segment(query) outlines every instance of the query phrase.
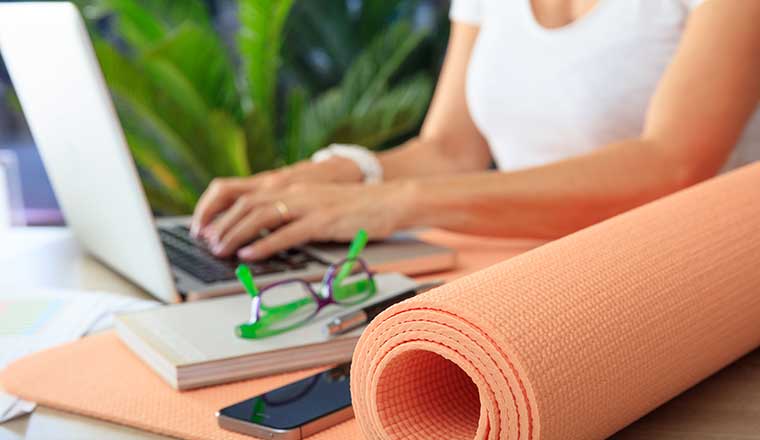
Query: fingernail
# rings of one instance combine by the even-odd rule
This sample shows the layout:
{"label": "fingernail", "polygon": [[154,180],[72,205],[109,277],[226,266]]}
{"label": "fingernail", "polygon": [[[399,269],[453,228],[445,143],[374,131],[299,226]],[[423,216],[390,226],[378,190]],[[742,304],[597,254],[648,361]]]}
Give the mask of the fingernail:
{"label": "fingernail", "polygon": [[191,236],[195,238],[198,238],[199,236],[199,227],[198,229],[197,225],[193,224],[191,227],[190,232]]}
{"label": "fingernail", "polygon": [[221,244],[214,244],[212,248],[212,252],[217,255],[223,252],[224,248],[225,247]]}
{"label": "fingernail", "polygon": [[219,243],[220,242],[220,238],[219,234],[218,234],[213,231],[207,231],[204,235],[207,241],[215,245]]}
{"label": "fingernail", "polygon": [[249,259],[254,260],[259,258],[260,253],[256,250],[252,248],[247,248],[239,250],[237,254],[239,258],[244,259]]}

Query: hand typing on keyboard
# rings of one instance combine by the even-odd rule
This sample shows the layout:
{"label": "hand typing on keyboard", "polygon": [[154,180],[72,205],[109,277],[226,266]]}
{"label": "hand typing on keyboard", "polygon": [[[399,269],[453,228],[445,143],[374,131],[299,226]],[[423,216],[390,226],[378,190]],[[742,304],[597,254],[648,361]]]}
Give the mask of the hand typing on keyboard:
{"label": "hand typing on keyboard", "polygon": [[[211,283],[235,279],[234,270],[240,262],[236,258],[220,259],[214,256],[206,247],[204,241],[191,237],[189,229],[183,226],[176,226],[167,228],[159,228],[159,234],[171,264],[196,277],[206,283]],[[305,268],[308,263],[316,260],[311,255],[299,248],[294,248],[278,253],[267,259],[247,264],[254,275],[263,275]]]}
{"label": "hand typing on keyboard", "polygon": [[[216,180],[202,196],[195,211],[193,224],[199,235],[209,241],[213,255],[226,258],[235,255],[242,260],[254,261],[266,258],[276,253],[310,241],[349,241],[359,229],[366,229],[371,239],[385,238],[396,230],[412,225],[411,207],[415,188],[413,184],[397,181],[379,184],[344,183],[340,184],[319,182],[309,183],[296,182],[279,188],[272,188],[256,182],[255,177],[249,178],[236,178]],[[271,234],[254,241],[264,229],[272,230]]]}

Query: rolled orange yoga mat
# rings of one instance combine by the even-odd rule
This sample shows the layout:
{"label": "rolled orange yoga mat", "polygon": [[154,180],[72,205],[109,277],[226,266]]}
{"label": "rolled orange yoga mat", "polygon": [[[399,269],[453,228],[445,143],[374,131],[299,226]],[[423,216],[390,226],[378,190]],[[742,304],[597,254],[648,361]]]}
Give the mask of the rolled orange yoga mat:
{"label": "rolled orange yoga mat", "polygon": [[760,165],[755,164],[714,179],[609,220],[395,306],[376,318],[362,337],[354,355],[351,386],[356,417],[366,439],[603,439],[760,345]]}

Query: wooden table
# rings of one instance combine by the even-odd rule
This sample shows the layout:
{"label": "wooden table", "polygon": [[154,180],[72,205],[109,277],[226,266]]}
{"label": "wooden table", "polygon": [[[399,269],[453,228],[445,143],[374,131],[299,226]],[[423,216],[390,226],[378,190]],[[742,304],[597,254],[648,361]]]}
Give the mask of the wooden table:
{"label": "wooden table", "polygon": [[[757,350],[614,436],[614,440],[669,440],[682,439],[705,440],[736,440],[760,439],[760,350]],[[134,297],[149,298],[140,289],[112,272],[84,253],[67,230],[62,228],[22,228],[4,234],[0,231],[0,297],[4,286],[55,287],[105,291]],[[166,438],[137,430],[89,418],[41,407],[31,415],[0,425],[0,439],[89,439],[104,438],[121,440]]]}

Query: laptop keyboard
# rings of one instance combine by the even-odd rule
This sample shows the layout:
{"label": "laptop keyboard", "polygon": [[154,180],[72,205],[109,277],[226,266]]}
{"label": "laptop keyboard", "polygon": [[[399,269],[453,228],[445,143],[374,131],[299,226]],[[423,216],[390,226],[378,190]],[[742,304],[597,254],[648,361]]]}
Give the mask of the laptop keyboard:
{"label": "laptop keyboard", "polygon": [[[220,259],[214,256],[205,248],[204,244],[192,238],[187,227],[182,226],[165,227],[159,228],[159,234],[170,263],[206,283],[212,283],[236,279],[234,270],[241,263],[235,259]],[[278,273],[306,268],[308,262],[320,262],[315,258],[299,248],[292,248],[267,259],[251,263],[246,262],[254,276]]]}

